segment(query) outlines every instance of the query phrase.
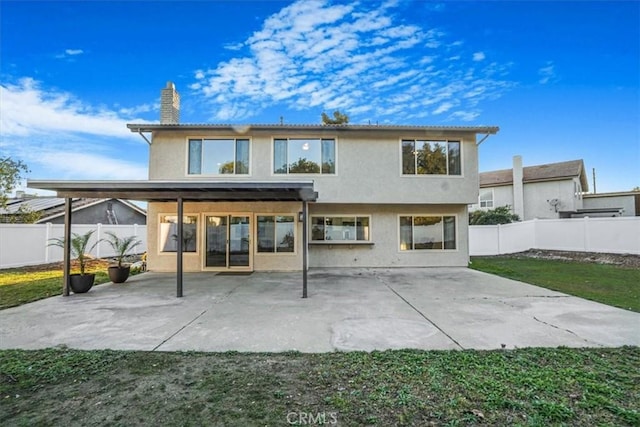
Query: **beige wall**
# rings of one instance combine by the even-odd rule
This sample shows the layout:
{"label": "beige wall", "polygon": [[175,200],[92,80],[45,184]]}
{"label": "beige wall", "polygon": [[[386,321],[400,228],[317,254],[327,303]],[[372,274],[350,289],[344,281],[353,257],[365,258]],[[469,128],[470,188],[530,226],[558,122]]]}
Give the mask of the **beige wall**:
{"label": "beige wall", "polygon": [[[402,204],[388,205],[366,204],[311,204],[309,215],[371,215],[371,240],[374,245],[317,245],[311,244],[309,251],[309,267],[346,267],[351,266],[370,267],[423,266],[466,266],[468,262],[468,219],[466,205],[418,205]],[[399,251],[399,218],[401,214],[448,215],[456,215],[456,234],[457,242],[455,250]],[[202,271],[204,246],[203,233],[203,213],[217,214],[232,213],[249,213],[252,217],[252,243],[255,241],[255,214],[290,214],[296,217],[301,208],[301,203],[272,202],[240,203],[210,203],[184,203],[184,214],[198,214],[198,252],[184,254],[184,270],[188,272]],[[176,214],[176,203],[150,203],[148,207],[148,269],[155,271],[176,271],[176,253],[159,253],[158,221],[161,214]],[[252,244],[253,263],[253,271],[291,271],[300,270],[302,265],[302,223],[296,223],[296,252],[292,254],[258,254]]]}
{"label": "beige wall", "polygon": [[[276,134],[260,131],[231,135],[217,131],[200,132],[196,131],[155,131],[150,153],[149,179],[162,180],[238,180],[265,181],[312,180],[319,195],[318,203],[422,203],[439,204],[443,203],[464,204],[474,203],[478,196],[477,151],[474,133],[455,132],[430,134],[426,132],[352,131],[348,132],[332,129],[323,132],[295,130]],[[250,176],[187,176],[187,139],[200,137],[251,138],[250,172]],[[312,137],[335,138],[337,142],[337,175],[332,175],[272,175],[273,154],[272,141],[277,138]],[[445,139],[462,141],[462,158],[463,170],[461,176],[401,176],[400,142],[402,138],[413,139]]]}

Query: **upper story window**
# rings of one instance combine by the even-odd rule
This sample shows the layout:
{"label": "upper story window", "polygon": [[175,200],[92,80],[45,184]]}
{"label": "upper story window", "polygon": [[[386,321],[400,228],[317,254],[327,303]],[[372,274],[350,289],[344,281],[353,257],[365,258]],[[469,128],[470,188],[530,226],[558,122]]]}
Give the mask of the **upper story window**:
{"label": "upper story window", "polygon": [[274,174],[335,174],[335,150],[335,140],[314,138],[298,139],[291,138],[289,139],[274,139],[274,159],[273,170]]}
{"label": "upper story window", "polygon": [[432,140],[402,140],[402,175],[461,175],[461,155],[460,151],[461,145],[460,141]]}
{"label": "upper story window", "polygon": [[481,188],[479,198],[479,203],[481,208],[493,208],[494,204],[494,198],[493,189],[483,190]]}
{"label": "upper story window", "polygon": [[244,175],[249,174],[249,139],[189,139],[188,170],[188,175],[222,175],[229,174]]}

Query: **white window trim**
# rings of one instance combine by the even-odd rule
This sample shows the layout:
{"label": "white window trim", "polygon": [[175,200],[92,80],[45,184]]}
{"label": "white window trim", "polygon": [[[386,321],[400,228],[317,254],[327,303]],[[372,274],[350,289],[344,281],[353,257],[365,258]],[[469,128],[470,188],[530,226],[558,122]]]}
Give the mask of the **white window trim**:
{"label": "white window trim", "polygon": [[[186,178],[193,178],[197,179],[202,177],[211,178],[240,179],[250,177],[252,176],[252,159],[253,141],[251,137],[241,138],[234,136],[214,136],[209,135],[207,136],[188,136],[185,140],[185,165],[184,169]],[[249,157],[248,174],[189,174],[189,140],[193,139],[200,139],[204,141],[205,139],[212,140],[234,140],[234,144],[238,140],[249,140]]]}
{"label": "white window trim", "polygon": [[[479,209],[493,209],[495,205],[495,190],[492,188],[483,190],[481,187],[480,192],[478,198],[478,205]],[[491,191],[491,206],[482,206],[481,194],[483,191]]]}
{"label": "white window trim", "polygon": [[[255,225],[254,230],[254,234],[253,238],[255,242],[254,247],[254,251],[255,255],[272,257],[273,256],[296,256],[298,252],[298,232],[299,222],[297,217],[299,213],[292,213],[254,213],[254,221]],[[258,244],[259,240],[258,235],[258,216],[290,216],[294,218],[294,252],[278,252],[277,250],[273,252],[258,252]]]}
{"label": "white window trim", "polygon": [[[200,251],[201,236],[200,227],[202,223],[201,220],[201,215],[198,213],[184,213],[183,216],[186,217],[196,217],[196,250],[187,252],[183,251],[184,256],[194,256],[199,255]],[[160,227],[162,223],[160,219],[164,216],[179,216],[175,213],[168,212],[170,213],[157,213],[157,249],[156,253],[159,255],[169,255],[175,257],[176,251],[162,251],[161,236]]]}
{"label": "white window trim", "polygon": [[[399,139],[399,173],[400,177],[412,179],[417,178],[426,178],[424,177],[439,178],[462,179],[465,177],[464,170],[465,159],[464,158],[464,138],[459,138],[443,139],[439,140],[435,138],[431,139],[421,139],[413,137],[404,137]],[[461,171],[460,175],[438,174],[420,174],[416,173],[412,174],[403,174],[403,159],[402,142],[405,141],[425,141],[434,142],[443,141],[448,143],[451,142],[460,142],[460,157]],[[447,150],[447,172],[449,168],[448,159],[448,147]]]}
{"label": "white window trim", "polygon": [[[452,253],[459,252],[459,221],[458,214],[448,213],[437,214],[431,213],[409,213],[405,214],[397,214],[397,249],[398,253],[406,254],[411,253]],[[443,218],[443,228],[444,226],[444,217],[454,217],[455,233],[455,249],[417,249],[401,250],[401,239],[400,218],[408,216],[413,217],[425,216],[423,217],[439,217]],[[444,228],[443,231],[443,240],[444,238]],[[412,226],[413,224],[413,218],[412,220]],[[413,233],[412,238],[413,240]]]}
{"label": "white window trim", "polygon": [[[271,136],[270,163],[269,168],[272,177],[285,177],[289,176],[298,177],[303,177],[307,176],[314,177],[338,177],[339,152],[338,147],[339,144],[337,136],[330,136],[322,137],[304,135],[300,136]],[[335,164],[335,173],[331,174],[315,173],[296,173],[276,174],[274,170],[275,150],[275,140],[283,140],[281,139],[287,140],[294,139],[315,139],[324,140],[330,139],[334,140]]]}
{"label": "white window trim", "polygon": [[[347,244],[356,244],[369,243],[373,242],[372,221],[372,214],[350,214],[315,214],[309,215],[308,229],[309,243],[318,244],[334,244],[338,245]],[[319,217],[325,218],[330,217],[337,217],[346,218],[352,217],[356,218],[359,217],[363,218],[365,217],[369,219],[369,240],[313,240],[312,237],[313,218],[317,218]]]}

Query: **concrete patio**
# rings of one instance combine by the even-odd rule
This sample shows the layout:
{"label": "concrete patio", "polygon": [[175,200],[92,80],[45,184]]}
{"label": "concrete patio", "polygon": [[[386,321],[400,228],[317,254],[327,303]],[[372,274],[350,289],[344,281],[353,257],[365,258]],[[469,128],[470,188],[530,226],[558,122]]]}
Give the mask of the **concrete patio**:
{"label": "concrete patio", "polygon": [[640,345],[640,314],[608,306],[465,268],[417,268],[375,269],[314,269],[309,272],[309,299],[301,299],[301,273],[254,273],[250,275],[220,275],[213,273],[193,273],[184,275],[184,298],[175,298],[175,275],[149,272],[130,278],[125,284],[96,286],[87,294],[55,297],[0,311],[0,348],[36,349],[61,345],[81,349],[119,349],[172,351],[176,350],[273,352],[292,350],[315,352],[412,348],[421,349],[488,349],[526,347],[584,347]]}

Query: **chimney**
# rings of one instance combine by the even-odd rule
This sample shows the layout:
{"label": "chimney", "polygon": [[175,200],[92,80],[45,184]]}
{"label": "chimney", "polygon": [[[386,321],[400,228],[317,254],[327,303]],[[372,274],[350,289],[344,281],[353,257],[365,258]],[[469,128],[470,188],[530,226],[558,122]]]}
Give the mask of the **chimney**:
{"label": "chimney", "polygon": [[513,176],[513,207],[514,213],[518,215],[521,220],[525,220],[524,213],[524,206],[523,183],[523,173],[522,158],[519,154],[513,157],[513,168],[512,172]]}
{"label": "chimney", "polygon": [[166,87],[161,90],[161,97],[160,120],[160,124],[179,124],[180,106],[180,97],[175,88],[175,85],[171,82],[167,82]]}

